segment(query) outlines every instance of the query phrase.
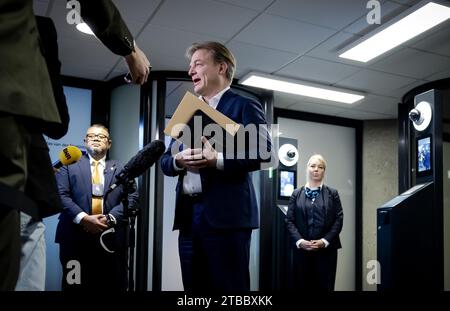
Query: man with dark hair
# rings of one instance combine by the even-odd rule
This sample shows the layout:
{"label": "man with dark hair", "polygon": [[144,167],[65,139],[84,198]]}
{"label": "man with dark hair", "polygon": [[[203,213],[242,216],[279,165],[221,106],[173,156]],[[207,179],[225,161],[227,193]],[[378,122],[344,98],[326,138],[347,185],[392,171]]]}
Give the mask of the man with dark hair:
{"label": "man with dark hair", "polygon": [[[241,157],[232,152],[217,152],[208,140],[203,136],[203,148],[187,148],[176,154],[171,153],[173,141],[161,159],[161,166],[164,173],[169,176],[179,176],[176,192],[176,205],[174,230],[179,230],[179,251],[183,282],[185,290],[216,291],[250,291],[249,265],[251,236],[252,230],[259,227],[257,202],[250,172],[259,170],[263,161],[259,154],[253,158],[249,156],[249,145],[238,146]],[[230,88],[236,66],[235,58],[225,46],[217,42],[194,43],[187,51],[187,56],[190,61],[189,72],[193,82],[195,92],[212,107],[234,121],[245,126],[252,124],[257,126],[266,124],[264,112],[260,104],[250,99],[234,93]],[[265,131],[259,143],[266,143],[270,151],[270,140]]]}
{"label": "man with dark hair", "polygon": [[[108,190],[122,168],[115,160],[106,160],[106,155],[112,144],[107,127],[99,124],[95,124],[88,128],[84,142],[88,152],[78,162],[69,166],[63,166],[56,175],[59,192],[64,207],[59,217],[55,241],[60,244],[60,259],[63,269],[62,286],[64,290],[80,289],[125,290],[127,285],[126,252],[125,230],[123,200],[127,199],[132,209],[137,203],[137,193],[127,194],[121,185],[108,193]],[[75,261],[79,264],[79,275],[70,273],[74,267],[71,263]],[[104,235],[105,240],[100,238],[101,234],[113,226],[115,231]],[[104,241],[104,247],[99,241]]]}

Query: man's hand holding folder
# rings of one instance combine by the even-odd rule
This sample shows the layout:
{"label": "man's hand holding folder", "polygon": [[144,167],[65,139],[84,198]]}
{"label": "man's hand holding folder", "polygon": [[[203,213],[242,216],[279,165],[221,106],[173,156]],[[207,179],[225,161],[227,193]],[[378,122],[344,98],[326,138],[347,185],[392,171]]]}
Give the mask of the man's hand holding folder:
{"label": "man's hand holding folder", "polygon": [[212,147],[211,143],[214,144],[215,149],[223,147],[225,143],[226,135],[234,136],[238,131],[241,126],[220,112],[213,108],[190,92],[187,92],[175,111],[164,131],[165,134],[175,139],[192,149],[200,149],[207,139],[202,139],[202,137],[208,138],[214,132],[213,142],[207,143]]}

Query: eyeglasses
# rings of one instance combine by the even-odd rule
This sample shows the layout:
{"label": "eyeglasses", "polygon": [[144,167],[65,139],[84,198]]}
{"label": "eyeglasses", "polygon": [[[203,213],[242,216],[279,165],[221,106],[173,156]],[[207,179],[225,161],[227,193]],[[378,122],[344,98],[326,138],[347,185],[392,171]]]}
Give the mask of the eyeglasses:
{"label": "eyeglasses", "polygon": [[109,139],[109,137],[105,135],[101,134],[87,134],[86,137],[89,140],[93,140],[97,138],[98,139],[104,141],[108,139]]}

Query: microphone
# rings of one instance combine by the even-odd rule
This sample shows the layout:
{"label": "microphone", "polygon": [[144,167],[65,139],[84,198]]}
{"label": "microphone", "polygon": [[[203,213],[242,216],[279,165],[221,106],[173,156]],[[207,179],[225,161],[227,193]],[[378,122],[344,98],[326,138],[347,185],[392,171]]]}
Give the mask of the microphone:
{"label": "microphone", "polygon": [[65,165],[69,165],[74,163],[81,159],[82,154],[81,150],[75,146],[70,145],[63,149],[59,154],[59,160],[53,163],[53,168],[58,169]]}
{"label": "microphone", "polygon": [[164,142],[159,140],[155,140],[148,144],[141,150],[132,158],[131,158],[118,175],[116,175],[116,181],[110,188],[110,190],[114,190],[118,186],[122,184],[126,183],[141,175],[157,161],[161,157],[165,150],[165,146]]}

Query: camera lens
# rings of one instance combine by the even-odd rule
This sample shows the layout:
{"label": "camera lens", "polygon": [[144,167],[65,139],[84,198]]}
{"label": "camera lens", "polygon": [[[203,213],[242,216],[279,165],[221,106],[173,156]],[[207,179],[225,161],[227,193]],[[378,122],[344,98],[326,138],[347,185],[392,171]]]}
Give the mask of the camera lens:
{"label": "camera lens", "polygon": [[295,157],[296,153],[294,150],[289,150],[286,155],[287,155],[287,157],[291,158],[291,159]]}

